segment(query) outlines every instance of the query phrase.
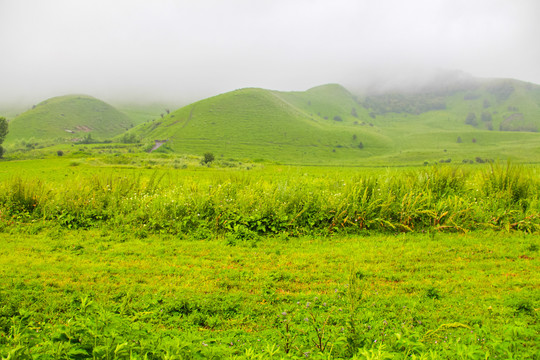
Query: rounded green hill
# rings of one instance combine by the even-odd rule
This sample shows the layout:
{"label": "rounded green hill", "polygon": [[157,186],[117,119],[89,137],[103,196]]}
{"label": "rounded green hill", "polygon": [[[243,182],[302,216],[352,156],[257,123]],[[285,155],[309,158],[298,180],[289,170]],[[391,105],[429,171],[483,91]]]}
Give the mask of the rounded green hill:
{"label": "rounded green hill", "polygon": [[[141,138],[151,140],[168,140],[168,147],[177,152],[192,153],[211,151],[224,156],[256,159],[261,158],[282,161],[295,161],[302,158],[326,158],[330,156],[336,156],[357,157],[367,157],[381,152],[388,146],[389,140],[373,127],[360,125],[367,124],[368,115],[359,106],[351,94],[340,85],[325,85],[303,92],[283,92],[254,88],[240,89],[203,100],[179,109],[160,119],[141,125],[131,131]],[[370,149],[363,149],[363,143],[370,143]]]}
{"label": "rounded green hill", "polygon": [[110,105],[98,99],[84,95],[68,95],[48,99],[40,103],[11,121],[9,125],[9,133],[6,139],[6,143],[22,140],[34,139],[39,140],[45,140],[57,142],[62,141],[75,141],[89,135],[96,139],[103,139],[112,137],[122,133],[131,127],[132,122],[128,116],[120,112]]}

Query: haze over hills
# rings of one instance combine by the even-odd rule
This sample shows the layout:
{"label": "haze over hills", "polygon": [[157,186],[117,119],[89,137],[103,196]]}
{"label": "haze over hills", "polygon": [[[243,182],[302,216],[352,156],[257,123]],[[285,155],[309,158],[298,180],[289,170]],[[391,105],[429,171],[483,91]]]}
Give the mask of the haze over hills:
{"label": "haze over hills", "polygon": [[16,117],[9,123],[9,132],[6,138],[6,143],[22,140],[51,141],[57,142],[74,141],[90,134],[94,139],[104,139],[120,134],[133,126],[133,121],[126,115],[120,112],[110,105],[93,97],[84,95],[68,95],[48,99],[38,104],[31,109]]}
{"label": "haze over hills", "polygon": [[[340,85],[333,84],[316,87],[303,92],[284,92],[253,88],[241,89],[199,101],[128,131],[144,140],[168,140],[167,147],[170,151],[182,153],[199,153],[211,151],[224,157],[259,158],[289,162],[320,163],[360,163],[369,158],[374,161],[391,162],[397,158],[419,161],[436,158],[462,161],[478,158],[515,157],[519,149],[525,150],[531,155],[540,155],[539,129],[540,125],[540,86],[515,80],[461,78],[407,91],[382,92],[356,97]],[[527,157],[523,152],[517,159],[523,160]]]}
{"label": "haze over hills", "polygon": [[339,84],[317,86],[306,91],[286,92],[256,88],[244,88],[208,98],[172,111],[161,109],[156,104],[123,109],[124,113],[101,101],[87,96],[74,95],[48,99],[10,122],[10,131],[6,143],[24,139],[54,142],[76,141],[89,134],[95,139],[119,141],[138,140],[145,144],[150,144],[157,140],[168,141],[158,151],[182,154],[202,154],[210,151],[220,158],[259,159],[289,163],[324,164],[354,164],[375,163],[382,164],[445,161],[461,162],[477,159],[514,159],[518,161],[531,161],[540,157],[540,86],[512,79],[478,79],[460,72],[450,73],[439,73],[430,79],[417,79],[416,83],[402,89],[386,83],[356,96]]}

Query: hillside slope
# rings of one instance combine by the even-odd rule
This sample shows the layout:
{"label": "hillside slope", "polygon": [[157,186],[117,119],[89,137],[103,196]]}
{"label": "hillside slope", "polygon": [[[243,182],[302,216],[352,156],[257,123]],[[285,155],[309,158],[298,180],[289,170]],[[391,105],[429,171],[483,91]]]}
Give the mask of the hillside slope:
{"label": "hillside slope", "polygon": [[[158,120],[141,125],[129,131],[144,139],[151,140],[169,140],[168,147],[178,152],[197,153],[211,151],[224,157],[259,158],[283,161],[295,161],[336,156],[343,158],[362,158],[384,153],[391,145],[391,141],[374,128],[360,125],[362,121],[359,114],[352,115],[353,109],[358,106],[352,95],[340,85],[326,85],[303,92],[282,92],[252,88],[237,90],[200,101],[173,112]],[[370,143],[370,149],[362,148],[365,143]]]}
{"label": "hillside slope", "polygon": [[340,85],[333,84],[320,86],[301,92],[284,92],[253,88],[241,89],[209,98],[179,109],[157,120],[143,124],[129,131],[145,141],[168,140],[165,150],[181,153],[201,154],[209,151],[226,158],[266,159],[290,163],[381,164],[407,163],[418,164],[436,161],[469,161],[477,159],[514,159],[518,161],[540,161],[540,86],[513,80],[477,80],[458,87],[441,87],[435,91],[411,93],[385,93],[357,98]]}
{"label": "hillside slope", "polygon": [[95,139],[103,139],[115,136],[127,130],[132,126],[132,122],[128,116],[120,112],[110,105],[93,97],[82,95],[70,95],[51,98],[40,103],[12,120],[9,125],[9,133],[6,139],[6,143],[28,139],[53,141],[57,142],[80,139],[89,134]]}

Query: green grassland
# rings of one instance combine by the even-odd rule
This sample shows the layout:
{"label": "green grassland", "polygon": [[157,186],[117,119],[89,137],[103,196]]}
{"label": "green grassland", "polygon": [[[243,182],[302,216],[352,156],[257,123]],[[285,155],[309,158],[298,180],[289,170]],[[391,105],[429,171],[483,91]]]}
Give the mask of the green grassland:
{"label": "green grassland", "polygon": [[132,120],[126,115],[100,100],[84,95],[68,95],[49,99],[44,101],[10,121],[9,126],[9,133],[5,140],[7,145],[23,141],[27,143],[37,142],[56,143],[81,139],[89,134],[96,139],[105,139],[124,132],[133,125]]}
{"label": "green grassland", "polygon": [[539,163],[540,156],[540,86],[509,79],[476,79],[464,85],[446,88],[442,85],[430,92],[406,92],[354,95],[338,84],[323,85],[305,91],[287,92],[253,88],[241,89],[211,97],[172,111],[163,105],[121,105],[120,111],[94,98],[76,95],[49,99],[11,121],[9,134],[4,145],[7,157],[20,158],[22,153],[37,148],[66,151],[72,143],[90,136],[95,140],[120,143],[142,144],[131,151],[149,151],[156,140],[168,141],[159,151],[190,156],[211,152],[220,158],[244,161],[267,161],[288,164],[368,166],[420,165],[441,162],[480,162],[488,160],[510,160],[521,163]]}
{"label": "green grassland", "polygon": [[2,161],[0,168],[0,357],[11,359],[264,359],[268,358],[359,359],[437,359],[534,358],[539,356],[538,336],[540,189],[538,167],[506,163],[422,166],[417,168],[295,167],[265,163],[244,163],[218,159],[209,165],[200,164],[200,158],[162,153],[143,154],[116,149],[111,153],[100,153],[95,143],[68,154],[41,159]]}
{"label": "green grassland", "polygon": [[[233,91],[194,103],[129,131],[134,136],[146,141],[168,140],[168,150],[178,153],[199,154],[210,151],[228,158],[263,159],[294,164],[345,164],[349,165],[374,164],[393,165],[397,163],[414,164],[444,160],[459,162],[480,159],[509,159],[520,162],[538,161],[540,153],[540,135],[537,131],[540,124],[540,87],[516,81],[490,80],[474,86],[444,94],[395,94],[371,95],[359,99],[339,85],[324,85],[302,92],[283,92],[252,88]],[[470,125],[465,122],[469,114],[474,114],[475,119]]]}
{"label": "green grassland", "polygon": [[371,234],[333,237],[265,238],[255,243],[228,244],[224,239],[185,239],[166,235],[138,238],[127,232],[96,230],[37,229],[35,224],[0,233],[1,272],[0,355],[21,358],[169,359],[225,358],[248,359],[270,358],[361,359],[394,359],[417,358],[435,359],[534,358],[538,355],[538,256],[538,239],[529,235],[486,232],[464,235],[433,234],[401,235]]}
{"label": "green grassland", "polygon": [[[339,85],[325,85],[302,92],[284,92],[250,88],[225,93],[167,113],[153,107],[124,107],[121,113],[92,98],[77,96],[50,100],[11,121],[4,159],[0,159],[0,359],[10,359],[389,359],[540,359],[539,327],[540,151],[539,124],[540,87],[511,80],[491,80],[425,94],[384,94],[356,97]],[[67,109],[73,112],[73,129],[82,124],[93,131],[74,134],[65,132]],[[70,137],[91,135],[100,142],[65,140]],[[162,147],[148,154],[155,140],[168,140]],[[24,129],[24,118],[41,125]],[[203,153],[214,153],[215,160],[205,163]],[[96,119],[95,128],[82,122]],[[104,113],[116,120],[106,124]]]}
{"label": "green grassland", "polygon": [[170,105],[158,103],[149,103],[151,104],[141,103],[121,102],[113,106],[120,111],[128,116],[134,125],[138,125],[159,118],[161,114],[166,114],[167,110],[171,109]]}

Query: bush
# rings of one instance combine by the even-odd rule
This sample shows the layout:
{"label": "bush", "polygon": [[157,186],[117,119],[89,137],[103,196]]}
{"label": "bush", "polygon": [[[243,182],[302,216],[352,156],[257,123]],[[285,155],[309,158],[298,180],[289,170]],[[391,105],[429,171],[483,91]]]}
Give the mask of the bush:
{"label": "bush", "polygon": [[58,150],[57,153],[58,156],[63,156],[64,154],[65,153],[61,150]]}
{"label": "bush", "polygon": [[212,153],[208,152],[203,155],[203,158],[201,162],[203,164],[208,164],[214,161],[215,159],[214,155]]}
{"label": "bush", "polygon": [[484,122],[491,122],[492,120],[492,114],[489,112],[482,112],[481,119]]}
{"label": "bush", "polygon": [[472,112],[470,112],[467,116],[465,123],[469,125],[476,126],[478,125],[476,118],[476,114]]}

